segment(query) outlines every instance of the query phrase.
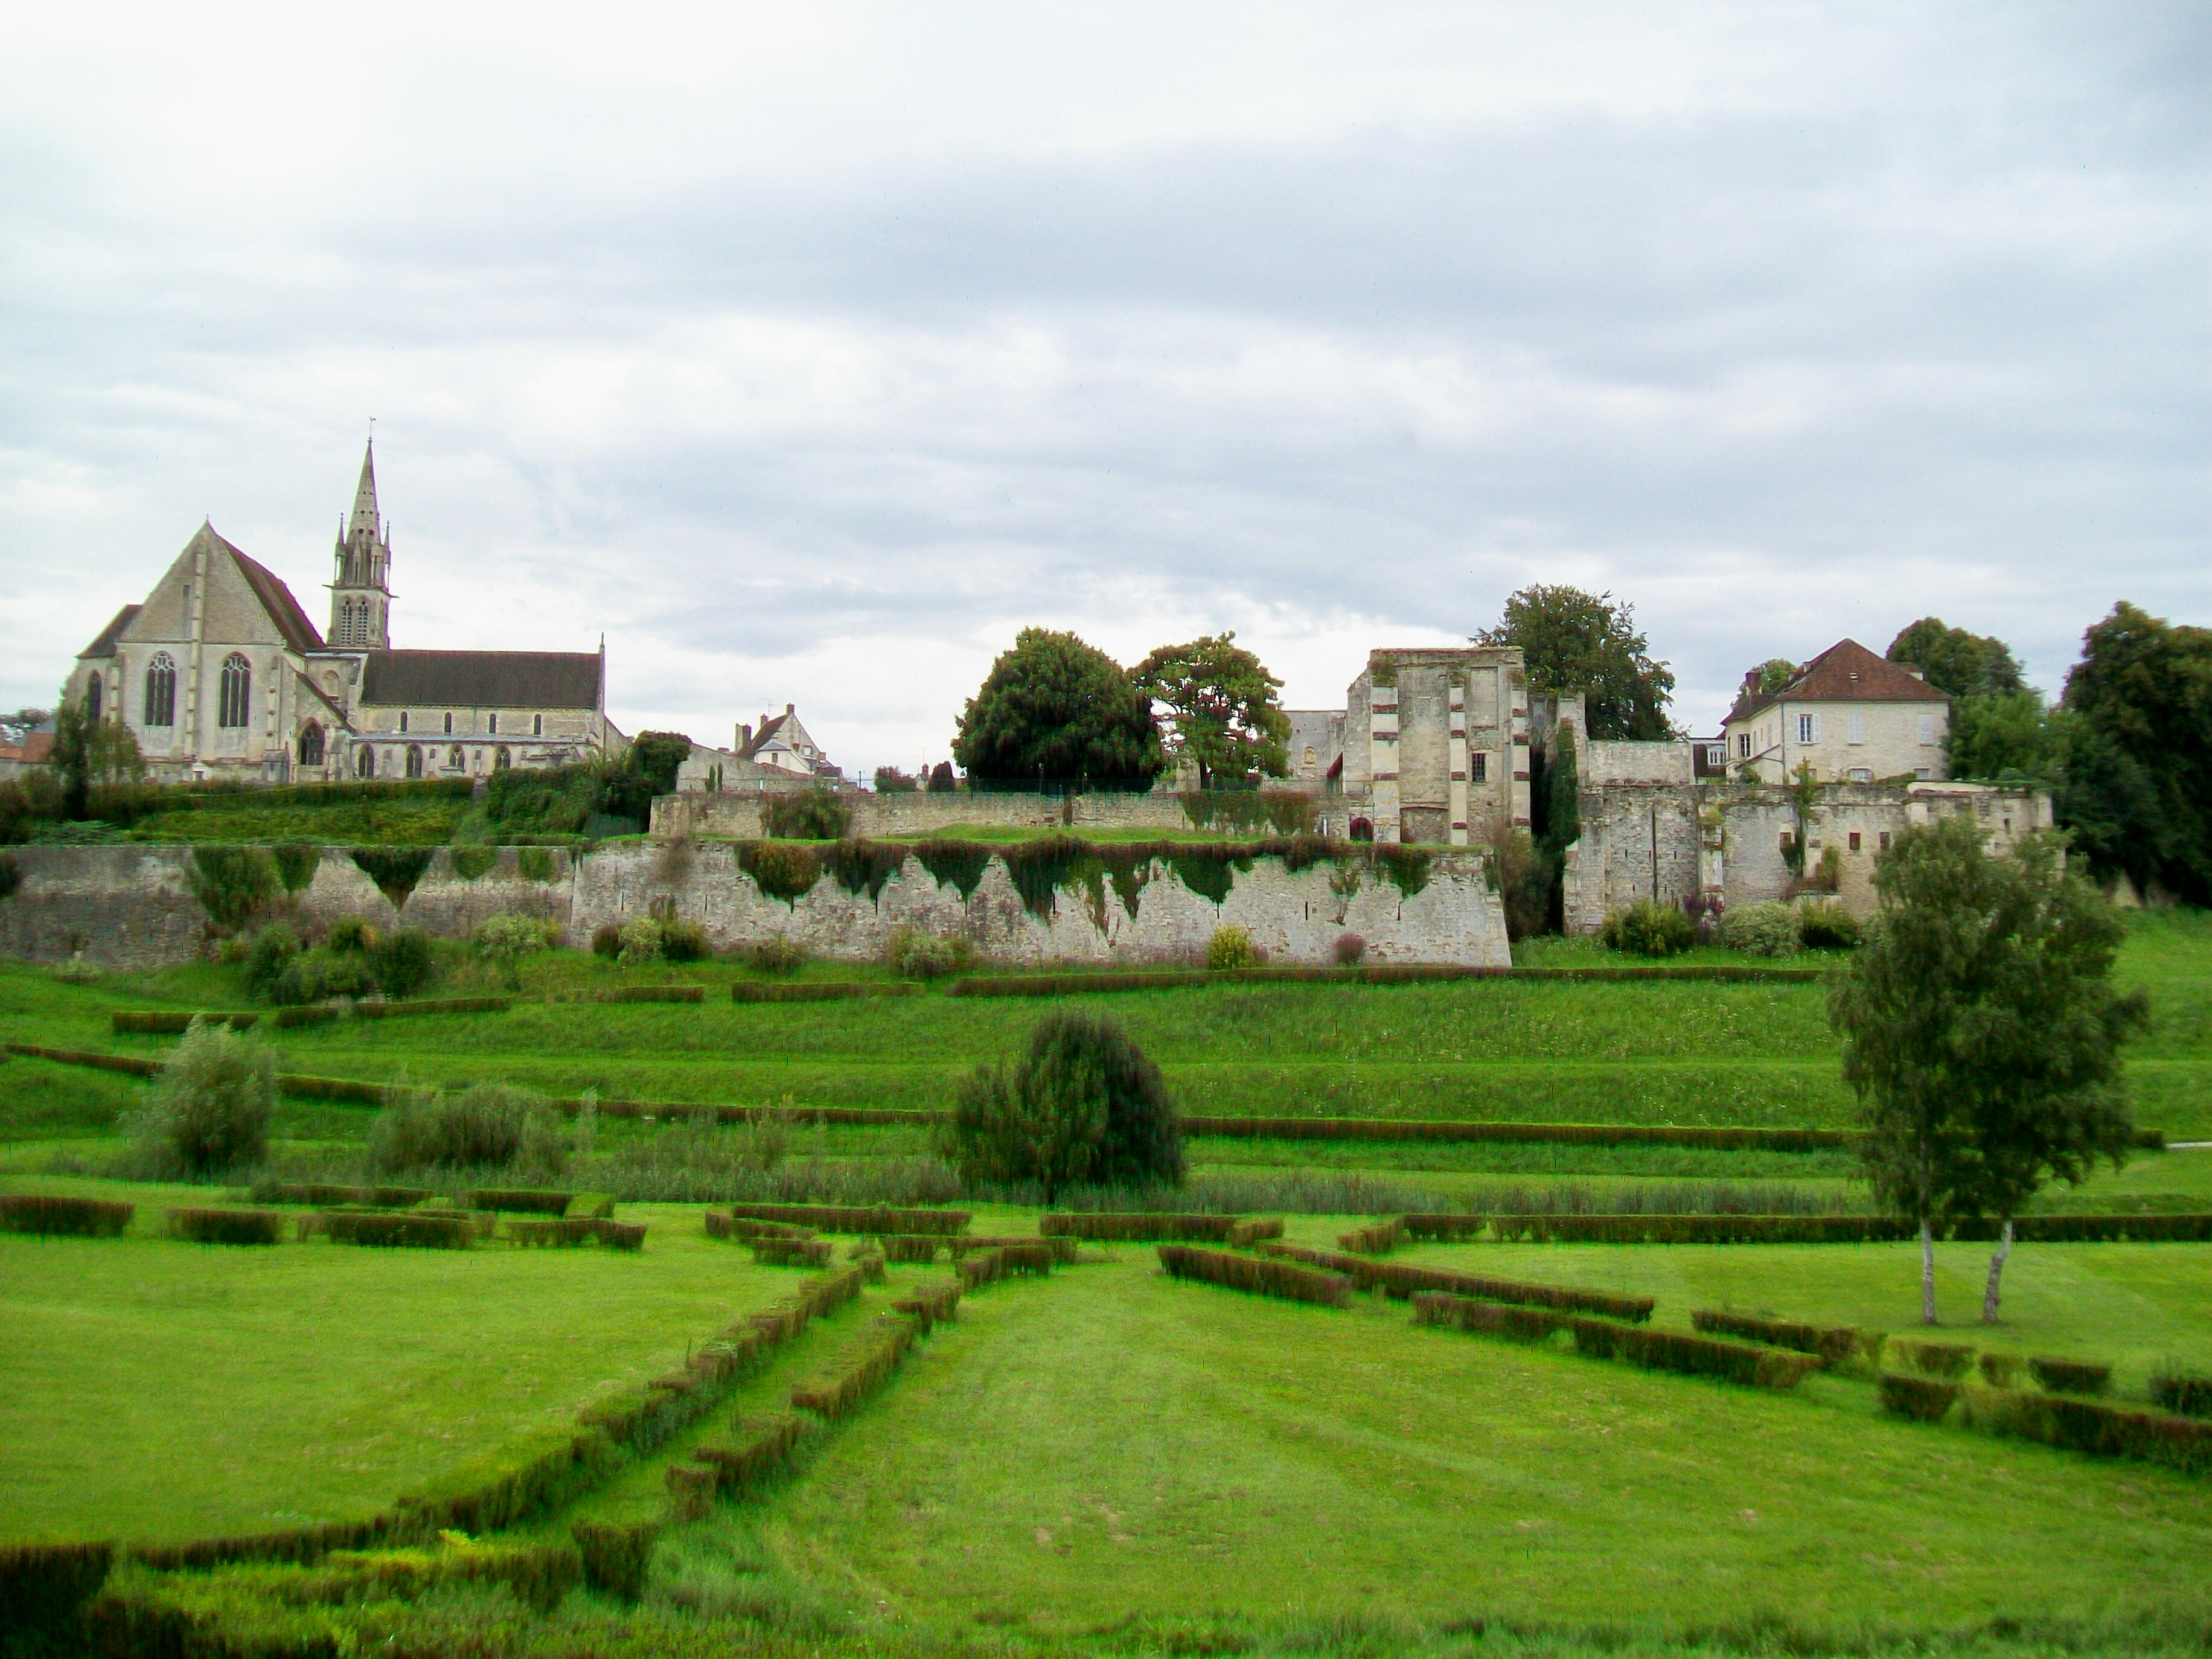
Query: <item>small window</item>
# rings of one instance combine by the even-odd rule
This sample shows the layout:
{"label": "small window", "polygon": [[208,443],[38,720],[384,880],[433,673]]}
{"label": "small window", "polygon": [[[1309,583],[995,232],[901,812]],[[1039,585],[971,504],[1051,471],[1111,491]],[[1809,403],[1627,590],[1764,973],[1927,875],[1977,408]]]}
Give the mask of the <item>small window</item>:
{"label": "small window", "polygon": [[1872,769],[1866,768],[1852,768],[1849,775],[1851,782],[1862,784],[1871,783],[1873,780]]}
{"label": "small window", "polygon": [[498,716],[495,711],[489,715],[488,732],[495,735],[498,732]]}
{"label": "small window", "polygon": [[510,750],[505,746],[501,746],[496,751],[494,759],[494,770],[508,769],[512,764]]}
{"label": "small window", "polygon": [[453,729],[453,717],[450,711],[445,714],[443,719],[443,732],[447,735],[451,735]]}
{"label": "small window", "polygon": [[1923,713],[1919,717],[1919,742],[1923,744],[1932,744],[1935,740],[1935,724],[1933,714]]}
{"label": "small window", "polygon": [[[532,736],[543,736],[543,715],[540,714],[532,715]],[[1307,760],[1310,764],[1313,759],[1313,753],[1310,749],[1307,752]]]}
{"label": "small window", "polygon": [[88,716],[95,721],[101,718],[103,708],[104,685],[100,673],[96,671],[88,682],[86,695],[86,705]]}
{"label": "small window", "polygon": [[1747,731],[1738,733],[1739,758],[1748,759],[1752,754],[1753,738],[1750,732]]}
{"label": "small window", "polygon": [[1706,750],[1706,763],[1709,768],[1721,768],[1726,763],[1725,744],[1710,744]]}
{"label": "small window", "polygon": [[1487,752],[1477,751],[1471,757],[1470,781],[1474,783],[1486,782]]}
{"label": "small window", "polygon": [[1786,857],[1793,849],[1796,839],[1792,831],[1784,830],[1779,834],[1779,851]]}
{"label": "small window", "polygon": [[410,779],[420,779],[423,775],[423,754],[420,746],[411,745],[406,750],[405,761],[405,776]]}
{"label": "small window", "polygon": [[1879,832],[1878,843],[1879,850],[1886,852],[1889,849],[1891,842],[1891,833],[1887,831]]}
{"label": "small window", "polygon": [[407,733],[410,729],[410,716],[406,711],[401,711],[398,717],[398,731],[402,733]]}
{"label": "small window", "polygon": [[1811,744],[1820,741],[1820,716],[1813,714],[1802,714],[1797,717],[1798,727],[1797,739],[1800,744]]}
{"label": "small window", "polygon": [[456,744],[449,751],[447,765],[448,770],[458,772],[465,770],[466,762],[463,749]]}
{"label": "small window", "polygon": [[299,763],[303,767],[319,767],[325,763],[325,733],[319,724],[311,721],[300,734],[298,747]]}
{"label": "small window", "polygon": [[220,672],[218,726],[232,729],[242,728],[248,725],[251,693],[251,669],[245,656],[234,653],[225,659]]}
{"label": "small window", "polygon": [[1862,851],[1862,833],[1858,831],[1850,831],[1848,836],[1848,848],[1850,852],[1856,853]]}
{"label": "small window", "polygon": [[364,745],[358,752],[356,770],[359,777],[365,780],[373,779],[375,774],[374,751]]}
{"label": "small window", "polygon": [[1864,718],[1863,711],[1854,710],[1848,714],[1848,741],[1854,745],[1863,744],[1864,740]]}

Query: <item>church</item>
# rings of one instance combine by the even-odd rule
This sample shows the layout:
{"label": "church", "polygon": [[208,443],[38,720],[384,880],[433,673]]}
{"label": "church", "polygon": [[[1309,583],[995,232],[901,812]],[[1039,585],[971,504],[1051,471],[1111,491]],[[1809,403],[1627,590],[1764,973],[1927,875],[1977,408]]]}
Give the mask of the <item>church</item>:
{"label": "church", "polygon": [[605,716],[605,647],[592,653],[402,650],[392,648],[391,538],[379,510],[372,444],[365,455],[355,501],[335,548],[328,637],[319,634],[285,582],[204,523],[143,603],[125,605],[79,656],[63,692],[97,717],[122,721],[135,735],[153,778],[164,781],[234,779],[267,782],[482,776],[509,767],[544,768],[577,762],[626,744]]}

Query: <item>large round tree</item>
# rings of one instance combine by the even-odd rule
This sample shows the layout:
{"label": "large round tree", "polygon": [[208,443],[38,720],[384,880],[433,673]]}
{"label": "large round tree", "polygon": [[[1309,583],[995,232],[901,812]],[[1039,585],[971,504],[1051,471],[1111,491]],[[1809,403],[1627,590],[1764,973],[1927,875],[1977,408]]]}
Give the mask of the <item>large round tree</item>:
{"label": "large round tree", "polygon": [[1585,692],[1589,738],[1659,740],[1671,735],[1668,710],[1675,679],[1666,664],[1650,658],[1645,635],[1635,627],[1632,607],[1607,592],[1595,595],[1569,586],[1537,584],[1509,596],[1500,623],[1474,636],[1480,644],[1521,648],[1531,687],[1540,692]]}
{"label": "large round tree", "polygon": [[1113,659],[1071,633],[1028,628],[1018,634],[1013,648],[997,658],[986,680],[963,712],[953,748],[954,757],[971,778],[987,781],[1087,781],[1103,786],[1147,788],[1165,763],[1149,699]]}

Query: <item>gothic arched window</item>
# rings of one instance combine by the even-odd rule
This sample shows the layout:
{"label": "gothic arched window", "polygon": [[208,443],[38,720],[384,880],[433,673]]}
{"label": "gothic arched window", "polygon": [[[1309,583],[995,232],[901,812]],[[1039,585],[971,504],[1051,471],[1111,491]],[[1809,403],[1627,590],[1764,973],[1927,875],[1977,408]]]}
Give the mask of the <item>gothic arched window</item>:
{"label": "gothic arched window", "polygon": [[423,775],[423,755],[420,746],[410,745],[406,751],[405,761],[405,775],[410,779],[420,779]]}
{"label": "gothic arched window", "polygon": [[447,763],[447,769],[457,772],[465,770],[467,766],[463,749],[457,745],[450,749]]}
{"label": "gothic arched window", "polygon": [[88,681],[85,699],[87,714],[90,719],[96,721],[102,717],[104,687],[100,672],[96,670]]}
{"label": "gothic arched window", "polygon": [[174,725],[174,698],[176,672],[173,659],[165,652],[157,653],[149,664],[145,675],[143,702],[143,725],[149,727],[167,727]]}
{"label": "gothic arched window", "polygon": [[298,760],[301,767],[319,767],[325,763],[325,733],[319,724],[311,721],[301,733],[298,744]]}
{"label": "gothic arched window", "polygon": [[225,659],[220,672],[218,726],[225,728],[242,728],[248,726],[252,676],[249,664],[243,655],[234,653]]}
{"label": "gothic arched window", "polygon": [[494,761],[494,770],[507,769],[511,766],[511,756],[508,749],[501,745],[496,751]]}
{"label": "gothic arched window", "polygon": [[364,780],[374,779],[375,771],[374,750],[365,745],[358,750],[356,769],[358,776]]}

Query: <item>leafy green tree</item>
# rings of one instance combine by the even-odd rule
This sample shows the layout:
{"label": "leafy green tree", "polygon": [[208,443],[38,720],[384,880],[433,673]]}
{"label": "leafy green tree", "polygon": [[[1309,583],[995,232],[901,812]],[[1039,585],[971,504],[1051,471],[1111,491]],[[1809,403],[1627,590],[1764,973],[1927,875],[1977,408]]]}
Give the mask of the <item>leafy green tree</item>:
{"label": "leafy green tree", "polygon": [[1287,775],[1290,726],[1276,697],[1281,684],[1250,651],[1234,646],[1234,632],[1156,649],[1129,674],[1133,684],[1155,703],[1165,706],[1170,735],[1165,745],[1171,758],[1188,757],[1199,768],[1200,787],[1211,787],[1218,774],[1239,780],[1255,774],[1279,777]]}
{"label": "leafy green tree", "polygon": [[1026,628],[1018,634],[1013,648],[998,657],[982,685],[964,707],[953,746],[954,758],[972,780],[1004,782],[1088,780],[1108,786],[1147,787],[1165,763],[1149,700],[1113,659],[1071,633]]}
{"label": "leafy green tree", "polygon": [[65,702],[56,716],[54,743],[47,763],[59,787],[62,817],[78,821],[89,816],[89,792],[94,787],[144,781],[146,770],[142,751],[134,735],[122,721],[94,717],[82,701]]}
{"label": "leafy green tree", "polygon": [[1024,1052],[1012,1066],[986,1064],[964,1080],[939,1142],[940,1151],[970,1184],[1038,1185],[1047,1205],[1072,1185],[1139,1186],[1181,1182],[1184,1167],[1179,1119],[1158,1066],[1110,1020],[1064,1012],[1048,1016],[1033,1029]]}
{"label": "leafy green tree", "polygon": [[151,1170],[199,1176],[218,1175],[258,1166],[266,1158],[267,1130],[276,1104],[275,1057],[270,1048],[197,1017],[167,1060],[135,1126],[139,1147]]}
{"label": "leafy green tree", "polygon": [[1954,778],[1985,781],[2025,782],[2049,787],[2057,781],[2063,766],[2059,743],[2051,729],[2049,714],[2039,694],[2031,689],[2018,691],[1969,696],[1953,705],[1948,741],[1948,765]]}
{"label": "leafy green tree", "polygon": [[2010,649],[2002,641],[1947,626],[1940,618],[1926,617],[1910,624],[1893,639],[1886,654],[1888,660],[1918,668],[1930,684],[1959,698],[2016,694],[2027,689],[2023,672]]}
{"label": "leafy green tree", "polygon": [[[2212,628],[2174,626],[2124,602],[2085,633],[2083,655],[2067,678],[2063,703],[2101,744],[2082,743],[2086,760],[2121,779],[2131,793],[2138,781],[2148,782],[2158,802],[2155,817],[2114,803],[2101,811],[2106,824],[2124,824],[2129,838],[2118,848],[2119,866],[2141,880],[2157,879],[2193,903],[2212,903]],[[2069,805],[2077,809],[2085,805],[2069,778]],[[2126,766],[2111,757],[2115,752],[2134,764]]]}
{"label": "leafy green tree", "polygon": [[1753,671],[1757,694],[1761,696],[1771,696],[1781,691],[1797,673],[1799,666],[1787,659],[1776,658],[1768,659]]}
{"label": "leafy green tree", "polygon": [[1538,584],[1519,590],[1507,599],[1500,623],[1474,636],[1479,643],[1521,648],[1532,688],[1543,692],[1584,692],[1589,737],[1603,740],[1660,740],[1672,735],[1667,714],[1675,679],[1666,664],[1650,659],[1645,637],[1635,626],[1632,605],[1571,586]]}
{"label": "leafy green tree", "polygon": [[1937,1225],[1961,1218],[1997,1216],[2006,1223],[1991,1268],[1984,1316],[1993,1320],[2013,1218],[2047,1181],[2081,1182],[2099,1157],[2123,1161],[2133,1138],[2118,1077],[2120,1043],[2145,1016],[2142,994],[2118,994],[2109,973],[2123,931],[2107,901],[2064,868],[2062,848],[2051,837],[2032,837],[2012,856],[1987,854],[1975,820],[1956,817],[1903,830],[1875,869],[1879,911],[1864,944],[1833,981],[1830,1020],[1844,1038],[1843,1073],[1862,1101],[1862,1154],[1877,1201],[1917,1224],[1922,1248],[1923,1322],[1936,1323],[1932,1237]]}

